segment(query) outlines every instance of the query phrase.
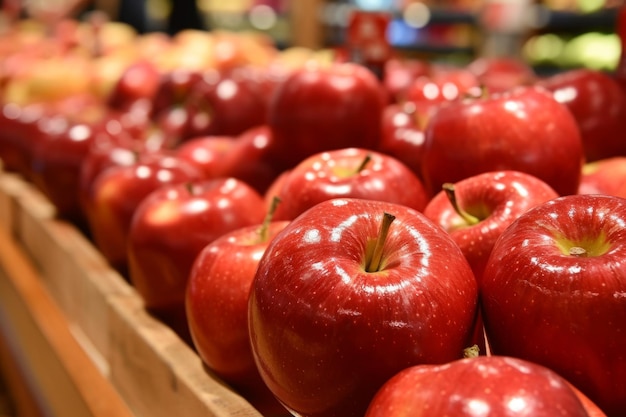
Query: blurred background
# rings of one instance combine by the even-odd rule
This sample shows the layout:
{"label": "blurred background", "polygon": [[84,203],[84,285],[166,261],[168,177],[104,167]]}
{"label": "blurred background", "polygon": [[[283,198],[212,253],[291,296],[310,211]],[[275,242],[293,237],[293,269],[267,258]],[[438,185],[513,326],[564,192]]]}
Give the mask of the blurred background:
{"label": "blurred background", "polygon": [[[79,14],[94,9],[104,10],[111,17],[134,25],[140,32],[163,31],[175,32],[185,27],[263,32],[271,37],[279,47],[300,46],[315,48],[334,48],[345,44],[351,14],[354,10],[386,13],[390,17],[386,32],[387,40],[396,51],[408,56],[463,64],[478,56],[503,55],[523,57],[540,73],[548,73],[572,67],[587,67],[610,71],[615,67],[620,53],[620,41],[614,32],[617,12],[624,0],[327,0],[176,0],[98,0],[93,2],[64,0],[32,0],[27,2],[31,10],[71,9]],[[171,20],[176,12],[178,16],[178,23]],[[19,3],[14,0],[5,3]]]}

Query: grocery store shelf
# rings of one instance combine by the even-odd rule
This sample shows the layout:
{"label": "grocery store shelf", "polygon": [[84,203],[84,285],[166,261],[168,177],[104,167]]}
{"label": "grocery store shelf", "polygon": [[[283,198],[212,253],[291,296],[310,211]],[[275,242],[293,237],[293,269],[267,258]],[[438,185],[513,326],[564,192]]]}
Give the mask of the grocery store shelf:
{"label": "grocery store shelf", "polygon": [[546,16],[545,23],[538,29],[555,32],[563,31],[572,32],[586,32],[594,30],[601,31],[607,31],[611,32],[614,30],[617,14],[617,9],[613,8],[609,8],[598,11],[584,14],[580,13],[556,11],[546,11]]}

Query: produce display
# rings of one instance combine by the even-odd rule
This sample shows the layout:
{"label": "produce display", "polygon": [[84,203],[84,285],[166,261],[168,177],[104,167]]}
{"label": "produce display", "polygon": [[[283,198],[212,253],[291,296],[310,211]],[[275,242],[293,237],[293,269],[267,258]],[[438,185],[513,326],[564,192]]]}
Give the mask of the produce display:
{"label": "produce display", "polygon": [[612,73],[580,68],[540,78],[526,63],[512,58],[479,58],[463,67],[399,56],[387,60],[380,76],[336,51],[278,47],[260,33],[185,30],[171,37],[161,33],[139,34],[119,22],[64,20],[50,28],[29,20],[18,21],[0,35],[0,159],[5,171],[16,173],[42,191],[56,209],[58,219],[75,224],[141,297],[148,312],[173,329],[198,355],[199,363],[249,400],[265,416],[345,417],[412,416],[566,416],[623,417],[626,413],[626,86],[623,67]]}

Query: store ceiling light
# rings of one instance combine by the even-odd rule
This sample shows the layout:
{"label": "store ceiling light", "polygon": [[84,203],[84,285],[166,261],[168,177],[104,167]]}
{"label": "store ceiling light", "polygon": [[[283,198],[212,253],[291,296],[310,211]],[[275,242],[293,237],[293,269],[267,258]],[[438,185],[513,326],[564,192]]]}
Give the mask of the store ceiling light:
{"label": "store ceiling light", "polygon": [[417,3],[412,3],[405,8],[403,12],[403,18],[406,24],[411,27],[416,28],[422,28],[426,26],[429,22],[431,18],[431,11],[426,4],[419,2],[415,2]]}
{"label": "store ceiling light", "polygon": [[255,28],[261,30],[268,30],[275,26],[277,22],[277,18],[276,13],[272,7],[265,5],[257,5],[252,7],[249,11],[248,17],[251,25]]}

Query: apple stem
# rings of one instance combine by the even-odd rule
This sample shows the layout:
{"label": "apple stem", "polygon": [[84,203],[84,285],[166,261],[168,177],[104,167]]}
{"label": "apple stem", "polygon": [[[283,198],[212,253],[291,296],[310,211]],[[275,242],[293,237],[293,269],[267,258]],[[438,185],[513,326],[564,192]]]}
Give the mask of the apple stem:
{"label": "apple stem", "polygon": [[471,345],[473,346],[468,347],[463,350],[463,357],[466,358],[474,358],[479,356],[480,350],[479,346],[477,344]]}
{"label": "apple stem", "polygon": [[480,219],[468,213],[459,206],[458,201],[456,196],[455,185],[451,183],[444,183],[442,187],[447,197],[457,214],[465,220],[469,224],[476,224],[480,222]]}
{"label": "apple stem", "polygon": [[265,217],[263,222],[259,228],[258,232],[259,238],[260,243],[267,241],[268,237],[268,232],[269,226],[273,218],[275,212],[278,205],[281,201],[278,196],[274,196],[271,202],[271,204]]}
{"label": "apple stem", "polygon": [[187,191],[190,195],[194,195],[195,193],[194,187],[192,182],[188,181],[189,182],[185,182],[184,185]]}
{"label": "apple stem", "polygon": [[366,249],[368,256],[366,259],[366,263],[365,268],[366,272],[376,272],[380,270],[383,250],[384,246],[389,230],[391,224],[395,219],[395,215],[384,212],[378,236],[374,239],[370,241],[373,245],[373,249],[369,247]]}
{"label": "apple stem", "polygon": [[569,255],[577,257],[585,257],[588,255],[587,251],[583,248],[578,246],[574,246],[569,249]]}
{"label": "apple stem", "polygon": [[364,170],[367,165],[371,160],[372,158],[371,154],[368,153],[363,160],[359,166],[356,171],[356,173],[359,173]]}

